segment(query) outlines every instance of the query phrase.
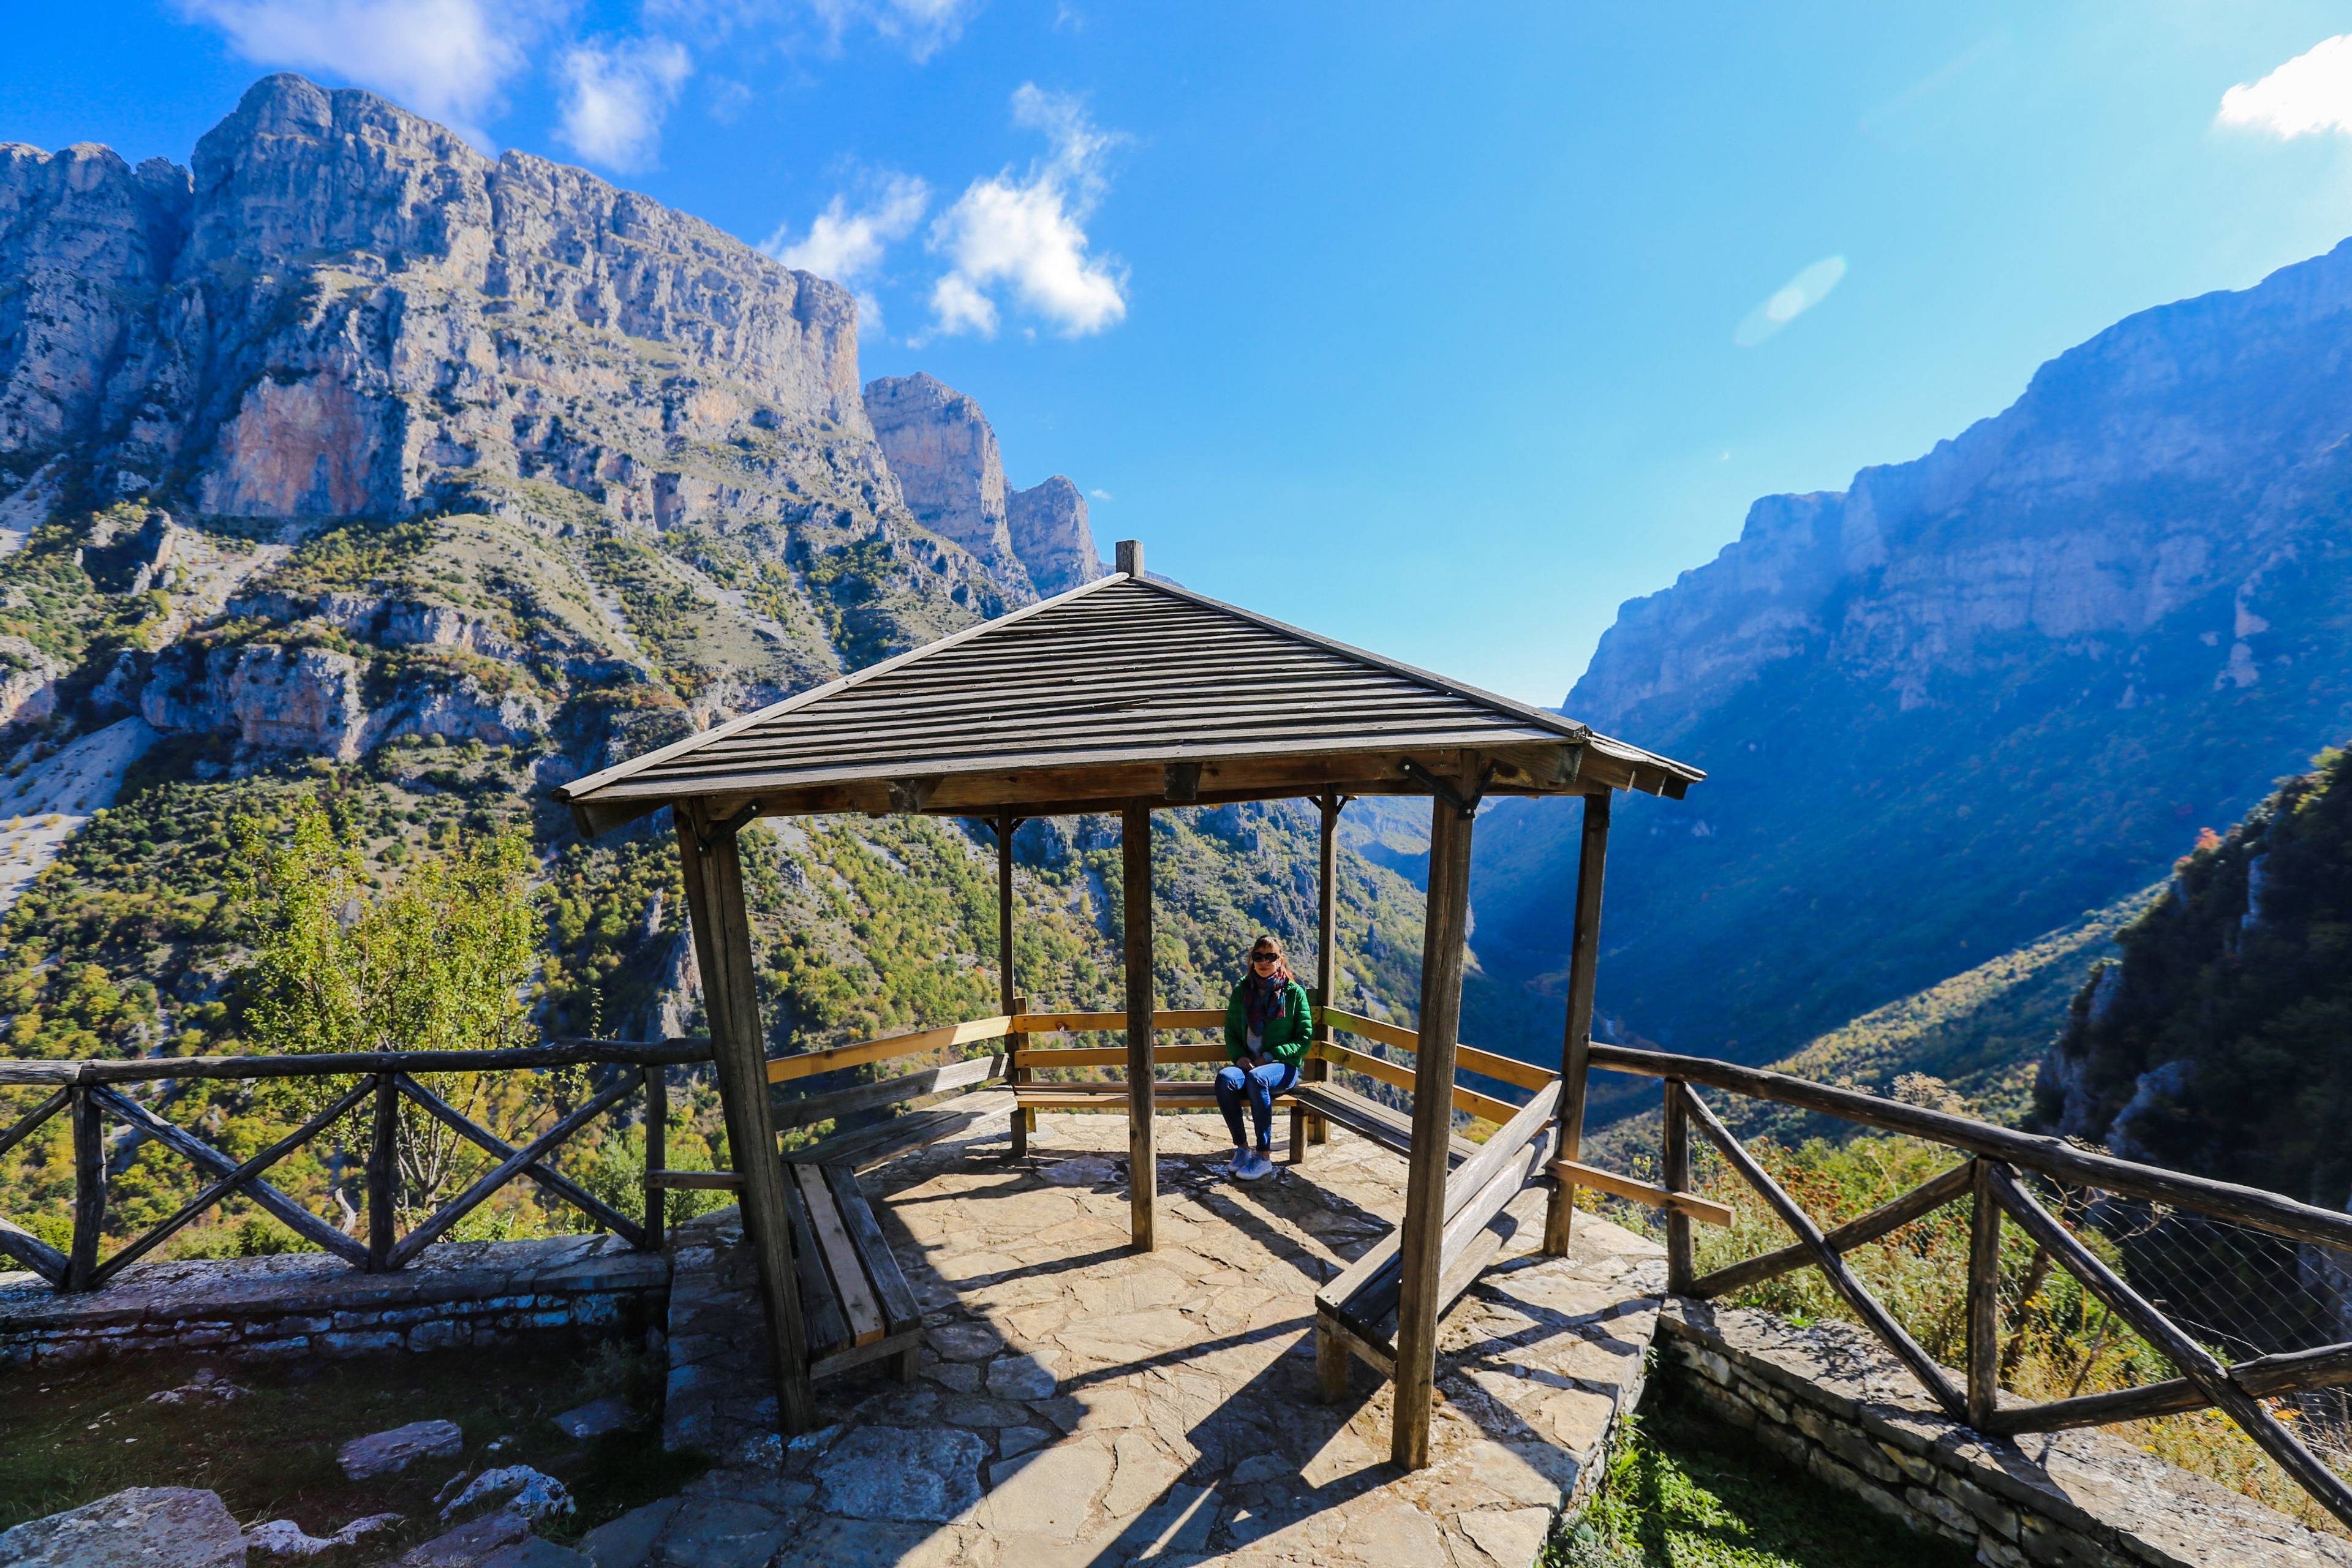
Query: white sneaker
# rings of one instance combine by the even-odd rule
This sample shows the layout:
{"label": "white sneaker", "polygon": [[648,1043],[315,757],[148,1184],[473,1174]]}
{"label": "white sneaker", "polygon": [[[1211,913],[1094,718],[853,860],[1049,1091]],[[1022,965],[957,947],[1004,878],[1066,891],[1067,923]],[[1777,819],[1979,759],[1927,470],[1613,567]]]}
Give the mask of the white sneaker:
{"label": "white sneaker", "polygon": [[1226,1168],[1227,1174],[1234,1179],[1246,1179],[1245,1173],[1249,1163],[1249,1150],[1245,1147],[1236,1147],[1233,1151]]}
{"label": "white sneaker", "polygon": [[1265,1153],[1253,1151],[1248,1153],[1246,1165],[1238,1160],[1235,1163],[1235,1174],[1241,1180],[1253,1182],[1264,1179],[1276,1173],[1276,1167]]}

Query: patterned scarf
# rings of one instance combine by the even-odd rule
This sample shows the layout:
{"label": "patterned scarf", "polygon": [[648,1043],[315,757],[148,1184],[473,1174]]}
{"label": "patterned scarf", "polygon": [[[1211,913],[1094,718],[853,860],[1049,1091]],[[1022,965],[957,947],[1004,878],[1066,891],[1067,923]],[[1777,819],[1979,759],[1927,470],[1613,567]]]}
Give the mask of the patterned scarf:
{"label": "patterned scarf", "polygon": [[1244,1005],[1247,1023],[1253,1032],[1262,1034],[1268,1022],[1282,1012],[1286,991],[1293,979],[1286,962],[1277,961],[1272,973],[1262,976],[1253,971],[1245,983]]}

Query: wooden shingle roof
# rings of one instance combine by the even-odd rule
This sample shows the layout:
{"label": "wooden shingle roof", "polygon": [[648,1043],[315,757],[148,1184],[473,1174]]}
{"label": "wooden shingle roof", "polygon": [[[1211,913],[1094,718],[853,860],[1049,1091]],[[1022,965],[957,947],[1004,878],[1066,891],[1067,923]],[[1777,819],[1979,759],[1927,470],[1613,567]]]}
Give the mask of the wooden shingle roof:
{"label": "wooden shingle roof", "polygon": [[1109,809],[1136,797],[1171,804],[1321,794],[1426,793],[1413,768],[1450,772],[1466,749],[1496,764],[1493,793],[1583,793],[1608,786],[1680,796],[1700,772],[1595,733],[1584,725],[1294,628],[1163,582],[1116,573],[571,784],[556,792],[593,832],[675,800],[699,799],[730,813],[755,803],[762,815],[898,810],[949,815]]}

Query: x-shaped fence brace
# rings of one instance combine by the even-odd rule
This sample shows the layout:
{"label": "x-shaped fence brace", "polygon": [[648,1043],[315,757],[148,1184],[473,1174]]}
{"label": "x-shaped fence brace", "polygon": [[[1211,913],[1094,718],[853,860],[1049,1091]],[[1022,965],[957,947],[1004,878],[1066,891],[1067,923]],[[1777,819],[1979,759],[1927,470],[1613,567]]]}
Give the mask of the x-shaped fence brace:
{"label": "x-shaped fence brace", "polygon": [[[638,1248],[656,1245],[661,1223],[658,1193],[650,1187],[645,1221],[626,1216],[543,1162],[566,1140],[643,1086],[647,1095],[648,1166],[659,1164],[667,1095],[659,1062],[648,1062],[596,1093],[520,1149],[464,1114],[405,1071],[373,1071],[291,1131],[240,1162],[106,1083],[69,1083],[52,1093],[0,1134],[1,1157],[64,1110],[73,1118],[77,1190],[71,1249],[60,1250],[11,1222],[0,1218],[0,1250],[60,1289],[97,1289],[211,1208],[234,1194],[247,1198],[303,1238],[360,1268],[382,1272],[403,1268],[480,1204],[518,1177],[525,1177]],[[179,1208],[102,1260],[97,1255],[104,1217],[104,1117],[110,1115],[191,1163],[214,1179]],[[262,1173],[371,1099],[374,1112],[368,1162],[369,1238],[363,1242],[336,1228],[267,1180]],[[497,1164],[402,1237],[393,1235],[392,1215],[398,1101],[402,1097],[499,1161]]]}
{"label": "x-shaped fence brace", "polygon": [[[1797,1237],[1795,1244],[1695,1276],[1688,1217],[1668,1212],[1669,1289],[1699,1299],[1724,1296],[1809,1265],[1818,1268],[1858,1319],[1893,1352],[1948,1415],[1982,1431],[2009,1435],[2098,1425],[2218,1407],[2286,1472],[2340,1520],[2352,1525],[2352,1486],[2319,1459],[2261,1402],[2267,1398],[2352,1384],[2352,1342],[2224,1363],[2117,1273],[2026,1190],[2010,1163],[1979,1153],[1877,1208],[1824,1232],[1739,1142],[1685,1081],[1664,1079],[1663,1184],[1677,1194],[1690,1188],[1688,1129],[1694,1125]],[[2120,1320],[2168,1359],[2181,1376],[2137,1387],[2041,1403],[2000,1402],[1998,1301],[2000,1217],[2006,1213],[2037,1247],[2036,1267],[2053,1258]],[[1972,1197],[1967,1379],[1962,1387],[1909,1334],[1844,1262],[1844,1252],[1890,1234],[1964,1196]]]}

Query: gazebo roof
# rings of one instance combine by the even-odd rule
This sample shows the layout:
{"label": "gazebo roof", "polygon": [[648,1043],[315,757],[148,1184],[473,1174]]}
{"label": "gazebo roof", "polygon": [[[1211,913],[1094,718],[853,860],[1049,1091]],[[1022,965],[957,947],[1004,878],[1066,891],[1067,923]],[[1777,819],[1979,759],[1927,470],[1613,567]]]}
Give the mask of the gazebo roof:
{"label": "gazebo roof", "polygon": [[1469,750],[1495,766],[1488,794],[1573,794],[1624,787],[1679,798],[1702,772],[1599,734],[1580,723],[1298,629],[1164,582],[1121,572],[972,627],[559,788],[591,833],[677,800],[702,800],[722,813],[918,812],[958,816],[1113,809],[1139,798],[1168,805],[1324,794],[1425,794],[1427,773],[1453,772]]}

